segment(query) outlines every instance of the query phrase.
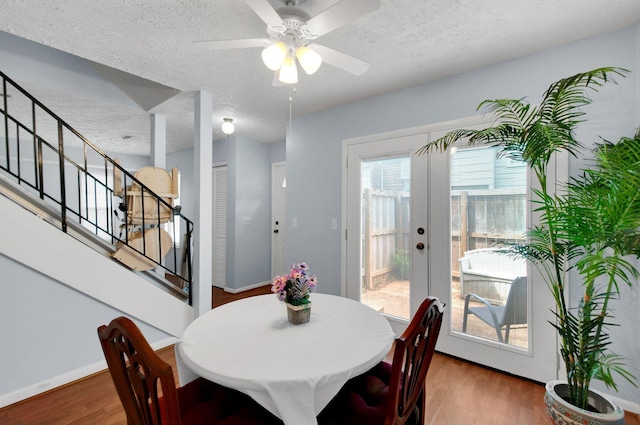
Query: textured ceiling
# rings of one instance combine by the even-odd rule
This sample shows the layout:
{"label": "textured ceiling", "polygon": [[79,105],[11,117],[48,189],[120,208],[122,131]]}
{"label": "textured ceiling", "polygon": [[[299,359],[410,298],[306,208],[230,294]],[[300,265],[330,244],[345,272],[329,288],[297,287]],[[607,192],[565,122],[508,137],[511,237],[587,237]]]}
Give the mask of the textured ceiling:
{"label": "textured ceiling", "polygon": [[[273,73],[262,64],[259,48],[218,51],[207,50],[193,41],[256,38],[266,37],[265,23],[241,0],[44,0],[36,6],[22,0],[4,0],[0,17],[0,30],[61,50],[102,65],[98,70],[118,82],[142,108],[138,111],[36,86],[27,87],[50,108],[105,150],[141,154],[149,153],[149,118],[144,109],[167,116],[167,152],[192,146],[193,100],[190,92],[201,89],[213,94],[214,139],[223,137],[218,125],[224,117],[233,117],[238,135],[269,143],[284,141],[292,86],[272,87]],[[308,76],[301,72],[293,94],[293,116],[317,111],[476,68],[640,23],[640,0],[381,0],[381,9],[318,38],[317,42],[369,62],[371,66],[364,75],[355,76],[326,64],[314,75]],[[334,4],[338,0],[308,0],[301,5],[312,17]],[[150,110],[155,105],[178,92],[183,92]],[[283,5],[277,0],[269,0],[276,7]],[[127,73],[139,77],[127,80]],[[134,137],[123,141],[125,135]]]}

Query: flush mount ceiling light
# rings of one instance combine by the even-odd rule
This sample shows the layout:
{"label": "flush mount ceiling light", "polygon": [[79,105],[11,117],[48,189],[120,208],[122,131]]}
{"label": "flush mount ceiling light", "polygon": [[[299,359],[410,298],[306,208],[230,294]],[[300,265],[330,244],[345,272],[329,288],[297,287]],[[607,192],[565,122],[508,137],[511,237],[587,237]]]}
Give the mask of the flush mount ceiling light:
{"label": "flush mount ceiling light", "polygon": [[228,136],[234,133],[235,129],[235,125],[233,123],[233,119],[229,118],[223,118],[223,122],[221,126],[221,129],[224,134]]}
{"label": "flush mount ceiling light", "polygon": [[284,6],[275,10],[267,0],[243,0],[267,25],[268,38],[215,41],[196,41],[212,50],[258,47],[262,48],[262,60],[269,69],[276,72],[277,80],[282,83],[293,84],[298,83],[296,60],[305,73],[310,75],[316,72],[323,62],[344,70],[355,75],[360,75],[368,70],[369,63],[330,48],[312,42],[325,34],[362,17],[380,8],[380,0],[341,0],[313,18],[299,6],[309,0],[281,0]]}

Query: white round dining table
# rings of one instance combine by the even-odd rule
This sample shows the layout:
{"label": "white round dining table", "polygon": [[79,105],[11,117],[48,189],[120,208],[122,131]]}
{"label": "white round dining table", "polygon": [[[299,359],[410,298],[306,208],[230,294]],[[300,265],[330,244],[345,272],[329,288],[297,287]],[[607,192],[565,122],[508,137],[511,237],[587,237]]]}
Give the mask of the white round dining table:
{"label": "white round dining table", "polygon": [[265,295],[246,298],[220,306],[200,316],[188,326],[178,343],[177,351],[185,365],[198,375],[217,383],[246,393],[288,425],[317,425],[316,417],[349,379],[365,372],[385,358],[393,344],[394,334],[386,318],[373,309],[359,302],[343,297],[313,293],[310,322],[299,325],[288,323],[286,306],[273,295]]}

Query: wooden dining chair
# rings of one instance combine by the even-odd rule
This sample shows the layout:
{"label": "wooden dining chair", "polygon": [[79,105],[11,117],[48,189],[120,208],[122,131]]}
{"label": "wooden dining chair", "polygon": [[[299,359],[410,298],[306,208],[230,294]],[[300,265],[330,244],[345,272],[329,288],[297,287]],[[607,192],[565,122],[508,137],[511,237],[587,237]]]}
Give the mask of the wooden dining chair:
{"label": "wooden dining chair", "polygon": [[318,418],[318,424],[323,425],[384,425],[425,424],[425,383],[427,372],[433,356],[442,321],[444,306],[437,298],[427,298],[422,303],[406,330],[400,337],[396,338],[392,363],[382,362],[367,372],[347,382],[338,394],[321,413]]}
{"label": "wooden dining chair", "polygon": [[127,317],[119,317],[112,320],[108,326],[103,325],[98,328],[98,335],[108,364],[108,368],[127,417],[127,425],[193,425],[206,424],[229,425],[281,425],[282,422],[247,396],[239,392],[213,383],[202,378],[198,378],[184,386],[176,388],[173,371],[171,365],[163,361],[153,350],[137,326]]}

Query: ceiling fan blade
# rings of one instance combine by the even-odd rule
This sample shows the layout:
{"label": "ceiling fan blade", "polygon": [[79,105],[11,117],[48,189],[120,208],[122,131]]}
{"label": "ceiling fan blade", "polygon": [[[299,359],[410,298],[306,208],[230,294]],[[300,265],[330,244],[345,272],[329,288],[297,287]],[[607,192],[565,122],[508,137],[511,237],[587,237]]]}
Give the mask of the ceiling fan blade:
{"label": "ceiling fan blade", "polygon": [[221,50],[241,48],[266,47],[271,41],[265,38],[261,38],[259,39],[249,39],[227,40],[199,41],[194,41],[194,43],[200,44],[206,48],[212,50]]}
{"label": "ceiling fan blade", "polygon": [[315,36],[320,36],[338,28],[344,25],[352,22],[380,8],[380,0],[342,0],[309,20],[306,25],[307,30]]}
{"label": "ceiling fan blade", "polygon": [[335,50],[318,44],[311,44],[310,47],[318,53],[322,58],[323,62],[344,70],[355,75],[360,75],[367,71],[370,65],[368,62],[362,60]]}
{"label": "ceiling fan blade", "polygon": [[269,0],[245,0],[246,4],[262,19],[265,23],[274,27],[279,27],[284,25],[282,19],[268,1]]}

